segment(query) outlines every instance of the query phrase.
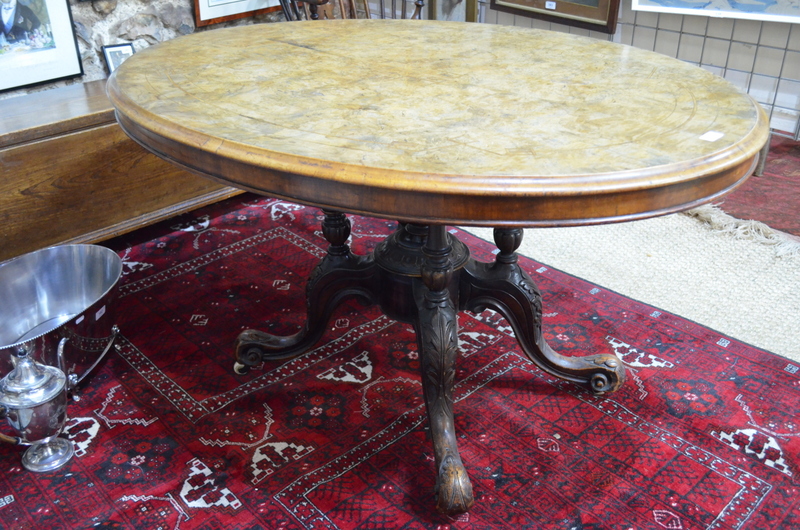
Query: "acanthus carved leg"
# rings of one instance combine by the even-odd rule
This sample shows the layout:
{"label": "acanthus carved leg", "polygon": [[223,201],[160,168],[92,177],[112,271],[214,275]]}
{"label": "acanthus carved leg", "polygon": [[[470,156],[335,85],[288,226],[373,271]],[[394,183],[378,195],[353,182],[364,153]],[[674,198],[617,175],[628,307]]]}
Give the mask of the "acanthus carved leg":
{"label": "acanthus carved leg", "polygon": [[516,251],[522,240],[522,229],[498,229],[494,231],[495,243],[500,251],[492,264],[470,260],[461,276],[460,308],[479,313],[488,307],[496,310],[509,321],[524,353],[541,369],[560,378],[580,383],[596,394],[602,394],[615,391],[623,384],[625,377],[624,365],[616,356],[609,354],[599,354],[582,357],[566,357],[555,352],[544,340],[541,330],[541,295],[529,275],[518,266]]}
{"label": "acanthus carved leg", "polygon": [[453,395],[456,356],[458,352],[457,319],[456,310],[449,294],[448,286],[453,270],[449,260],[450,248],[444,226],[431,226],[424,250],[425,262],[422,268],[422,278],[414,281],[414,293],[418,310],[418,315],[415,325],[420,351],[423,389],[433,443],[437,470],[436,491],[437,510],[452,515],[467,512],[474,502],[472,487],[458,450],[454,426]]}
{"label": "acanthus carved leg", "polygon": [[319,341],[334,309],[346,298],[357,297],[364,304],[375,304],[377,268],[370,257],[357,256],[351,253],[346,242],[350,234],[350,222],[342,212],[324,211],[325,216],[322,226],[323,235],[330,244],[326,255],[313,271],[307,283],[307,319],[303,329],[295,334],[287,336],[277,336],[257,330],[246,330],[238,336],[235,346],[236,361],[233,369],[240,374],[244,374],[252,367],[265,361],[289,359],[306,352]]}

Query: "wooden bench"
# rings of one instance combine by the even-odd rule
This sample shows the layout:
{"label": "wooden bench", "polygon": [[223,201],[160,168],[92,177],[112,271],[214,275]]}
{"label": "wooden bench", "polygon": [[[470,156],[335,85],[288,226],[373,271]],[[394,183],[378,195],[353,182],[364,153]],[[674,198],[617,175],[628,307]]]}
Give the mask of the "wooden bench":
{"label": "wooden bench", "polygon": [[57,244],[98,242],[239,193],[236,189],[220,185],[177,168],[153,155],[128,138],[117,124],[105,91],[105,79],[31,94],[0,101],[0,248],[0,262],[25,253]]}

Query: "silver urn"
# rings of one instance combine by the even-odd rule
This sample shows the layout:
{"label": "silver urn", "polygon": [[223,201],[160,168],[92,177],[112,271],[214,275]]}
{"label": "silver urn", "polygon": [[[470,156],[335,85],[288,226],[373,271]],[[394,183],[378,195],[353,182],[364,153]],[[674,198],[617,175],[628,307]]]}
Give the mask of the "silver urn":
{"label": "silver urn", "polygon": [[[64,427],[67,417],[67,377],[63,371],[57,367],[44,365],[31,358],[26,348],[19,348],[14,358],[15,368],[0,381],[0,412],[19,436],[12,441],[21,445],[30,445],[23,455],[22,460],[23,466],[30,471],[39,472],[51,471],[60,468],[72,458],[74,451],[72,441],[58,437]],[[59,345],[62,352],[64,341]]]}

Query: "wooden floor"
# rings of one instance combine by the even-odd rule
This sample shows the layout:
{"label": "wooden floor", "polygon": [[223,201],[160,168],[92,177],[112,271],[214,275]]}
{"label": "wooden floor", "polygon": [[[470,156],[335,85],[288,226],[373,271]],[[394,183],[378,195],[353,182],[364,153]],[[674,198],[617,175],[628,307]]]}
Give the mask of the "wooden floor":
{"label": "wooden floor", "polygon": [[741,187],[723,199],[720,207],[728,214],[741,219],[751,219],[760,221],[775,229],[800,237],[800,143],[787,138],[773,136],[765,170],[762,176],[753,176]]}

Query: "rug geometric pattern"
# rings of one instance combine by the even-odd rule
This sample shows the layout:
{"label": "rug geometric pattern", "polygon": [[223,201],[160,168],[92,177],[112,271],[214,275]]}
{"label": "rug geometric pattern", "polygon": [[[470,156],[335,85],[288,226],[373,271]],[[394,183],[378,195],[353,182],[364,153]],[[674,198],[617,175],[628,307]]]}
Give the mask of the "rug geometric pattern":
{"label": "rug geometric pattern", "polygon": [[[0,525],[4,528],[166,528],[172,529],[341,528],[743,529],[800,528],[800,368],[787,360],[525,258],[520,261],[541,289],[544,301],[544,334],[554,349],[568,356],[611,351],[627,364],[629,377],[622,390],[602,398],[540,371],[520,353],[508,323],[494,312],[459,314],[460,344],[455,393],[455,418],[460,450],[472,480],[476,502],[470,513],[451,519],[433,511],[434,468],[419,375],[420,361],[412,328],[382,315],[378,309],[347,301],[335,312],[323,338],[310,352],[291,360],[266,364],[243,376],[233,373],[232,344],[241,329],[256,328],[278,334],[292,334],[303,324],[305,280],[327,247],[319,229],[319,210],[246,194],[106,243],[124,258],[117,319],[121,333],[112,352],[70,405],[66,435],[76,446],[76,458],[54,473],[33,474],[21,468],[19,447],[0,446]],[[392,222],[353,216],[352,249],[366,253],[395,227]],[[454,229],[479,260],[492,260],[494,246]]]}

